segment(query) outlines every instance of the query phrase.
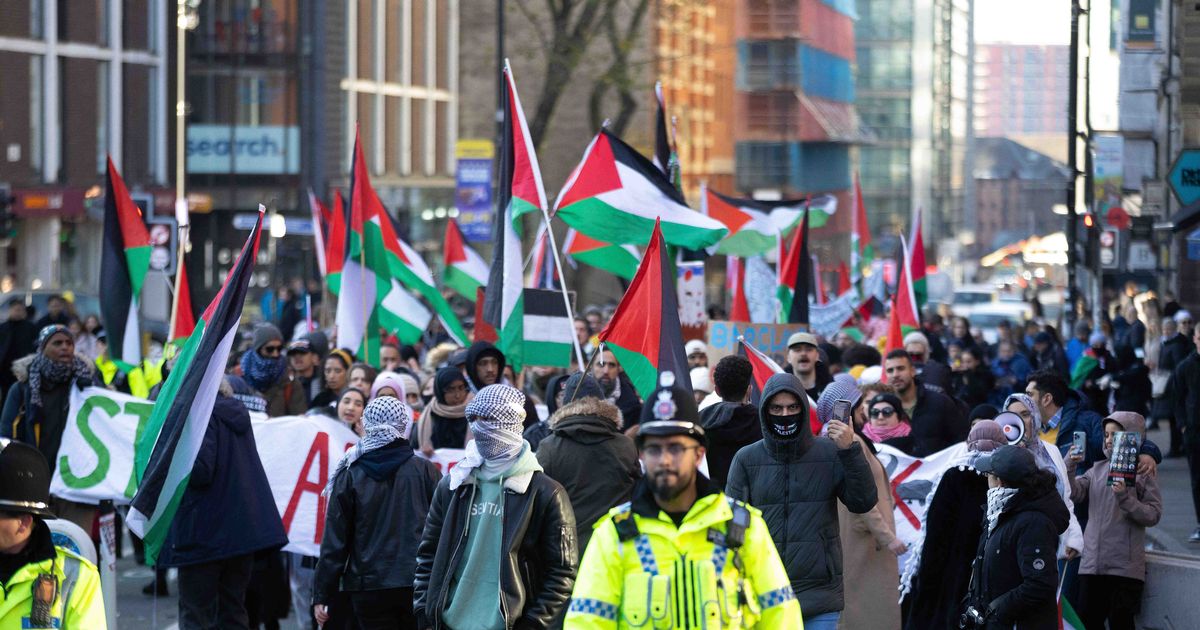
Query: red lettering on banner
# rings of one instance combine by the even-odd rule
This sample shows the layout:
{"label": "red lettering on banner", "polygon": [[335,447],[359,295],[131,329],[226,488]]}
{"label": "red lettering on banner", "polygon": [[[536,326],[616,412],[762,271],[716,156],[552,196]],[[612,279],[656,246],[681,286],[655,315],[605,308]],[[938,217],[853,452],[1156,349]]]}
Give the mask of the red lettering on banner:
{"label": "red lettering on banner", "polygon": [[[285,532],[290,532],[290,527],[296,512],[300,498],[306,492],[310,492],[316,495],[317,505],[315,533],[313,542],[318,545],[322,540],[326,508],[326,499],[322,494],[327,483],[329,474],[328,445],[329,435],[324,432],[318,432],[310,448],[298,478],[282,519]],[[312,482],[308,479],[315,459],[318,466],[318,477],[317,482]]]}
{"label": "red lettering on banner", "polygon": [[920,529],[920,521],[915,514],[900,497],[896,491],[899,485],[917,469],[923,462],[918,459],[911,464],[903,471],[894,478],[891,483],[892,491],[896,505],[902,513],[915,529]]}

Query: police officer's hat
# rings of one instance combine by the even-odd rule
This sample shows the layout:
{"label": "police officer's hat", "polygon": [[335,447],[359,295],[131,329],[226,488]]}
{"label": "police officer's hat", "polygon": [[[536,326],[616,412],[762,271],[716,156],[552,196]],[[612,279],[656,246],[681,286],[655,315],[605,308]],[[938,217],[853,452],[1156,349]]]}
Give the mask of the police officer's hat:
{"label": "police officer's hat", "polygon": [[50,472],[44,456],[36,448],[23,443],[6,439],[0,439],[0,511],[26,513],[49,518],[55,517],[49,505]]}
{"label": "police officer's hat", "polygon": [[703,446],[707,446],[707,439],[704,429],[699,423],[697,406],[693,394],[677,382],[673,372],[661,372],[659,379],[659,386],[644,403],[640,419],[640,425],[636,440],[639,449],[646,436],[669,436],[680,435],[693,438]]}

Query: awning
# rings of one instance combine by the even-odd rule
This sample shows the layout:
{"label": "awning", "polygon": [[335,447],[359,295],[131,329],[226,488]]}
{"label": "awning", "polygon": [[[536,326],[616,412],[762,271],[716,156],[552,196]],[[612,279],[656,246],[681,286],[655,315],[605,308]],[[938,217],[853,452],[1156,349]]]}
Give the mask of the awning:
{"label": "awning", "polygon": [[1182,208],[1169,219],[1173,225],[1171,229],[1175,233],[1190,229],[1200,223],[1200,200]]}

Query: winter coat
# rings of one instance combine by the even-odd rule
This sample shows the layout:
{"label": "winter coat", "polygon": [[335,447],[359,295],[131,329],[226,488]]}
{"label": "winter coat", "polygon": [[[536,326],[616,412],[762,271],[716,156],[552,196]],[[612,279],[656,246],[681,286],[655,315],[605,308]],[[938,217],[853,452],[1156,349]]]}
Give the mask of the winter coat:
{"label": "winter coat", "polygon": [[1200,355],[1193,351],[1176,368],[1172,377],[1174,408],[1176,421],[1180,421],[1185,429],[1184,436],[1185,443],[1192,444],[1199,438],[1200,424]]}
{"label": "winter coat", "polygon": [[16,361],[36,351],[36,341],[39,331],[33,322],[26,320],[10,320],[0,324],[0,394],[4,394],[18,380],[12,370]]}
{"label": "winter coat", "polygon": [[[500,605],[508,629],[515,626],[546,627],[566,606],[574,584],[578,559],[574,515],[565,489],[548,475],[537,470],[503,479],[504,495]],[[420,628],[442,628],[442,616],[458,564],[464,561],[460,553],[465,542],[476,485],[472,475],[457,487],[451,487],[451,476],[445,476],[437,486],[419,545],[414,583],[414,611]]]}
{"label": "winter coat", "polygon": [[[492,343],[480,340],[473,343],[467,350],[467,360],[464,368],[469,388],[473,392],[477,391],[485,386],[480,379],[476,369],[476,365],[480,359],[489,354],[496,357],[499,363],[498,368],[499,380],[496,382],[505,382],[503,375],[506,364],[505,355]],[[526,415],[523,425],[527,429],[539,421],[539,416],[535,404],[531,396],[525,396],[525,409]]]}
{"label": "winter coat", "polygon": [[261,393],[267,404],[267,416],[272,417],[278,417],[294,415],[303,415],[310,407],[304,385],[297,380],[291,380],[286,373],[278,382]]}
{"label": "winter coat", "polygon": [[925,530],[918,566],[906,599],[907,614],[905,627],[933,630],[957,630],[960,613],[965,610],[964,604],[970,580],[972,565],[983,529],[982,522],[988,486],[986,478],[973,470],[952,466],[942,475],[928,506],[923,526]]}
{"label": "winter coat", "polygon": [[984,523],[984,533],[979,542],[977,560],[969,599],[979,612],[986,615],[988,629],[1055,630],[1059,627],[1057,601],[1058,573],[1055,552],[1059,535],[1066,530],[1069,514],[1052,485],[1039,485],[1034,488],[1021,488],[1003,509],[994,528],[989,534]]}
{"label": "winter coat", "polygon": [[[61,444],[62,434],[68,422],[71,387],[85,388],[93,384],[91,378],[80,378],[43,390],[42,399],[41,417],[33,417],[31,400],[32,392],[29,386],[29,369],[36,355],[32,354],[13,362],[12,371],[18,381],[8,391],[3,409],[0,413],[0,437],[15,439],[36,446],[46,459],[50,472],[54,473],[57,462],[57,454]],[[82,358],[94,372],[94,364]]]}
{"label": "winter coat", "polygon": [[1060,410],[1055,443],[1063,457],[1067,455],[1073,442],[1074,431],[1084,431],[1087,435],[1085,458],[1081,470],[1089,469],[1093,463],[1103,458],[1104,435],[1102,425],[1102,416],[1089,408],[1087,401],[1082,394],[1075,390],[1069,390],[1068,398]]}
{"label": "winter coat", "polygon": [[929,390],[918,380],[915,384],[917,391],[917,403],[909,418],[913,428],[910,434],[913,441],[912,450],[908,453],[917,457],[924,457],[965,440],[970,428],[965,415],[957,404],[948,396]]}
{"label": "winter coat", "polygon": [[[876,490],[870,469],[859,446],[839,450],[828,437],[814,437],[808,422],[807,397],[799,381],[794,376],[777,374],[769,379],[763,390],[760,422],[763,439],[738,451],[731,465],[727,489],[728,496],[746,502],[761,510],[788,574],[792,587],[806,617],[843,610],[843,565],[836,504],[839,499],[854,513],[865,513],[877,504]],[[774,395],[781,392],[793,393],[804,405],[796,437],[787,441],[775,438],[769,428],[769,419],[763,410]]]}
{"label": "winter coat", "polygon": [[545,474],[559,483],[565,488],[575,515],[578,548],[581,555],[591,537],[593,525],[614,507],[629,500],[636,481],[642,476],[636,447],[632,439],[622,433],[622,415],[615,405],[595,398],[587,397],[566,404],[556,410],[547,423],[553,432],[542,441],[536,454]]}
{"label": "winter coat", "polygon": [[901,609],[895,597],[880,597],[880,594],[892,594],[898,590],[898,558],[888,547],[895,539],[894,507],[890,483],[881,463],[860,437],[860,445],[873,477],[877,499],[876,505],[864,514],[853,514],[843,505],[838,503],[839,533],[842,542],[844,582],[850,586],[845,591],[845,606],[839,621],[839,627],[848,630],[867,628],[882,630],[898,630],[901,626]]}
{"label": "winter coat", "polygon": [[1116,350],[1116,368],[1112,374],[1114,384],[1119,386],[1114,391],[1115,411],[1130,411],[1146,416],[1151,398],[1152,388],[1149,376],[1149,371],[1144,362],[1136,357],[1133,348],[1123,345]]}
{"label": "winter coat", "polygon": [[229,558],[264,550],[276,550],[286,545],[288,541],[258,454],[248,411],[236,399],[220,396],[215,401],[210,422],[191,472],[188,485],[159,556],[159,564],[164,567],[179,567]]}
{"label": "winter coat", "polygon": [[313,603],[329,604],[339,590],[348,591],[365,591],[412,587],[416,561],[416,553],[434,491],[441,476],[437,466],[427,460],[415,457],[413,450],[406,440],[398,440],[389,445],[366,453],[336,477],[328,502],[324,531],[314,580]]}
{"label": "winter coat", "polygon": [[950,395],[953,387],[954,374],[946,364],[934,359],[930,358],[919,368],[918,373],[922,381],[926,387],[943,394]]}
{"label": "winter coat", "polygon": [[731,463],[738,450],[763,438],[757,409],[752,405],[725,401],[703,408],[700,412],[700,423],[705,430],[708,441],[706,452],[706,458],[710,480],[718,487],[725,488]]}
{"label": "winter coat", "polygon": [[988,368],[982,366],[974,370],[966,370],[953,374],[953,396],[964,402],[967,407],[972,409],[978,405],[986,403],[995,385],[995,377]]}
{"label": "winter coat", "polygon": [[[1079,573],[1083,575],[1110,575],[1145,581],[1145,530],[1157,524],[1164,510],[1156,475],[1136,475],[1135,484],[1118,497],[1108,485],[1109,460],[1104,459],[1093,466],[1085,473],[1073,479],[1072,489],[1076,502],[1088,501],[1088,524],[1085,530]],[[1125,412],[1115,412],[1108,417],[1119,423],[1125,431],[1135,431],[1144,435],[1146,421],[1136,414]]]}

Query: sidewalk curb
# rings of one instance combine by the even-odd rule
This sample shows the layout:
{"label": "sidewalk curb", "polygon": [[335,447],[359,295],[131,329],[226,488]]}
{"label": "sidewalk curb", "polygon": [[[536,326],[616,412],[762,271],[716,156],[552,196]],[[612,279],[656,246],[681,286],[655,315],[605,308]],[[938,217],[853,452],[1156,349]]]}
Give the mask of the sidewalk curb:
{"label": "sidewalk curb", "polygon": [[1185,545],[1178,542],[1171,536],[1157,527],[1153,527],[1146,530],[1146,536],[1148,543],[1156,549],[1170,553],[1186,555],[1195,555],[1194,551],[1190,549]]}

